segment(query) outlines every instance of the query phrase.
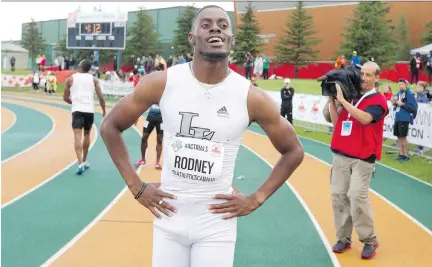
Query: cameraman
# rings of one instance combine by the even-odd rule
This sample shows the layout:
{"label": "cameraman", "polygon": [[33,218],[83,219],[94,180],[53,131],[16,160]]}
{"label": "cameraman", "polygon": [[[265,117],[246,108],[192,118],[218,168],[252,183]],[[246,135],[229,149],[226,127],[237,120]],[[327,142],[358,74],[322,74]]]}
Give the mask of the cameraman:
{"label": "cameraman", "polygon": [[292,124],[293,124],[292,108],[293,107],[292,103],[294,94],[294,90],[290,85],[290,79],[285,79],[284,81],[285,85],[281,90],[281,97],[282,101],[281,108],[281,116],[285,118]]}
{"label": "cameraman", "polygon": [[341,253],[351,247],[352,228],[354,227],[359,237],[359,241],[365,244],[361,255],[362,259],[370,259],[375,255],[378,244],[374,229],[374,222],[368,194],[369,185],[375,161],[381,159],[384,117],[388,114],[388,107],[385,97],[375,89],[375,84],[379,80],[380,68],[375,62],[367,62],[361,68],[361,86],[359,99],[349,102],[345,99],[340,86],[336,85],[337,93],[336,97],[343,107],[339,114],[336,109],[334,96],[330,97],[330,117],[335,128],[331,143],[331,149],[333,153],[333,162],[331,174],[331,185],[332,203],[336,230],[337,242],[333,247],[334,253]]}

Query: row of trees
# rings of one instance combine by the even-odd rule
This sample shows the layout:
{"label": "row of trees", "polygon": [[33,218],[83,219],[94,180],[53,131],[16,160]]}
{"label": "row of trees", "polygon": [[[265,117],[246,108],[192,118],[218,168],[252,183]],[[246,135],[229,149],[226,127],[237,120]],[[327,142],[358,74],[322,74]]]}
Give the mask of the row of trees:
{"label": "row of trees", "polygon": [[[387,16],[392,5],[385,2],[361,2],[354,10],[353,14],[347,21],[343,35],[343,40],[335,52],[335,56],[343,54],[349,59],[355,49],[362,58],[372,58],[384,67],[391,66],[397,61],[409,60],[411,47],[407,24],[403,15],[399,17],[397,25],[393,27],[393,23]],[[316,36],[312,18],[304,7],[303,2],[299,1],[296,8],[287,19],[285,28],[275,47],[276,61],[282,63],[291,63],[295,65],[297,74],[299,68],[315,60],[319,52],[315,46],[321,42]],[[262,51],[263,47],[259,36],[260,30],[259,23],[255,17],[252,4],[249,2],[246,12],[241,18],[242,24],[238,27],[239,31],[236,37],[237,44],[234,48],[234,59],[238,62],[243,62],[247,51],[257,54]],[[426,25],[426,29],[421,38],[421,43],[426,45],[432,42],[432,21]]]}
{"label": "row of trees", "polygon": [[[381,66],[392,66],[396,60],[408,60],[411,47],[407,24],[404,17],[400,17],[395,28],[387,17],[390,10],[390,4],[383,2],[361,2],[354,10],[353,16],[348,19],[340,46],[336,53],[345,55],[348,59],[354,49],[363,57],[373,57]],[[275,47],[277,62],[295,64],[297,70],[302,66],[314,61],[319,53],[315,46],[321,42],[316,36],[312,18],[304,7],[303,2],[299,1],[296,8],[287,19],[285,28]],[[161,53],[161,43],[151,16],[142,8],[137,14],[137,19],[133,25],[128,28],[128,38],[123,58],[127,59],[134,55],[139,57],[145,55],[155,55]],[[241,17],[241,25],[239,25],[232,57],[238,63],[243,63],[246,53],[259,54],[263,49],[262,41],[259,36],[260,32],[260,26],[255,16],[252,4],[249,2],[246,12]],[[188,5],[176,20],[177,27],[174,31],[174,39],[172,45],[174,49],[174,55],[192,53],[192,48],[188,42],[187,36],[192,26],[193,19],[196,13],[196,8]],[[43,54],[46,48],[45,42],[38,31],[36,23],[32,19],[23,35],[22,46],[28,50],[33,63],[37,55]],[[112,50],[101,50],[99,56],[101,64],[111,61],[116,52]],[[427,24],[425,32],[422,36],[421,42],[425,44],[432,43],[432,21]],[[66,49],[66,39],[62,39],[55,50],[64,55],[70,55],[73,51]],[[91,57],[93,50],[80,50],[78,52],[78,58]]]}

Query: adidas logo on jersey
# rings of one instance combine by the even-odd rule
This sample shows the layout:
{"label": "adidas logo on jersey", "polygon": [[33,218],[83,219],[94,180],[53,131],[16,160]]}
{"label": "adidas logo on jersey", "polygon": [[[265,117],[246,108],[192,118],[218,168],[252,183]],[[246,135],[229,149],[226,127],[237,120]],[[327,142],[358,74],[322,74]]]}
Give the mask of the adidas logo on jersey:
{"label": "adidas logo on jersey", "polygon": [[228,112],[225,106],[224,106],[216,112],[219,114],[229,115],[228,114]]}
{"label": "adidas logo on jersey", "polygon": [[225,117],[229,117],[229,115],[228,111],[224,105],[222,108],[221,107],[218,111],[217,110],[218,116]]}

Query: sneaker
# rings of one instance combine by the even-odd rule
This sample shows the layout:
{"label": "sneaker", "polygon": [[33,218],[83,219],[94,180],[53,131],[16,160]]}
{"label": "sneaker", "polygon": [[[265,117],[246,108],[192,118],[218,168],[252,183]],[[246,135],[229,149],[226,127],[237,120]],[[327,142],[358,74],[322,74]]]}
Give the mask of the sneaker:
{"label": "sneaker", "polygon": [[348,249],[352,248],[351,247],[351,244],[349,243],[344,242],[340,241],[338,241],[333,247],[333,249],[332,247],[333,252],[338,253],[342,253]]}
{"label": "sneaker", "polygon": [[364,259],[370,259],[374,257],[376,253],[376,249],[377,249],[379,245],[377,244],[365,244],[363,250],[361,254],[361,258]]}
{"label": "sneaker", "polygon": [[394,160],[398,160],[399,161],[403,159],[405,157],[401,155],[397,155],[399,156],[394,159]]}
{"label": "sneaker", "polygon": [[85,171],[85,169],[84,164],[82,164],[78,166],[78,170],[76,171],[76,175],[82,175]]}
{"label": "sneaker", "polygon": [[408,162],[410,159],[410,157],[403,156],[403,158],[399,160],[402,162]]}
{"label": "sneaker", "polygon": [[155,168],[156,169],[161,170],[162,168],[160,164],[161,163],[156,163]]}
{"label": "sneaker", "polygon": [[84,168],[86,169],[90,168],[90,164],[88,162],[84,162]]}
{"label": "sneaker", "polygon": [[141,159],[137,161],[135,165],[137,167],[138,167],[145,164],[146,162],[143,160]]}

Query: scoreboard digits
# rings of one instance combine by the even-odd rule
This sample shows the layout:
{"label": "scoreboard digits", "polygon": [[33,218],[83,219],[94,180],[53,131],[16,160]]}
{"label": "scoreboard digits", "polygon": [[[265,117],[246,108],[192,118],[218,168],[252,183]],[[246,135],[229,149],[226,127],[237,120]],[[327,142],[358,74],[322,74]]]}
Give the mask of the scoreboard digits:
{"label": "scoreboard digits", "polygon": [[80,26],[81,31],[81,35],[91,35],[102,34],[107,35],[111,34],[111,23],[81,23]]}

